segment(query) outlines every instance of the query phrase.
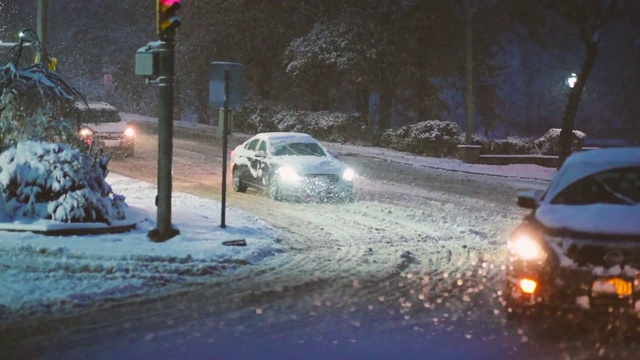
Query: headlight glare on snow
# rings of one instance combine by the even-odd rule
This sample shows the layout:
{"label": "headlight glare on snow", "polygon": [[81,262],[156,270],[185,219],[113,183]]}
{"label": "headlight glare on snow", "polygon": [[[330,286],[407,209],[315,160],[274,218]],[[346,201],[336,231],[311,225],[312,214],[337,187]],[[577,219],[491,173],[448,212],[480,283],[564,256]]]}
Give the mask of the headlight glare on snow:
{"label": "headlight glare on snow", "polygon": [[280,177],[283,181],[290,182],[296,182],[302,180],[302,176],[301,178],[294,169],[289,167],[283,167],[278,170],[278,172]]}
{"label": "headlight glare on snow", "polygon": [[350,181],[352,181],[353,180],[355,176],[355,172],[351,169],[349,168],[345,170],[342,176],[343,180]]}
{"label": "headlight glare on snow", "polygon": [[511,250],[516,256],[522,260],[529,261],[543,261],[547,258],[547,254],[541,246],[536,240],[529,236],[524,234],[520,234],[515,237],[511,242],[510,246]]}

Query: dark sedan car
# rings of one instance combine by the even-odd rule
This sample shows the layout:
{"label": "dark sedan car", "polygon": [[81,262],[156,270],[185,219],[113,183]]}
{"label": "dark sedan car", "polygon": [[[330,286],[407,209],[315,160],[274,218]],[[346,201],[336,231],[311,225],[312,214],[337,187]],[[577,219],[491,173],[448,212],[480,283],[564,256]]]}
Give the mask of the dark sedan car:
{"label": "dark sedan car", "polygon": [[518,194],[518,205],[533,210],[513,232],[510,238],[505,300],[509,317],[524,313],[526,309],[549,305],[555,307],[581,309],[597,312],[608,312],[640,314],[640,148],[618,148],[581,152],[570,156],[558,172],[546,191],[529,191]]}

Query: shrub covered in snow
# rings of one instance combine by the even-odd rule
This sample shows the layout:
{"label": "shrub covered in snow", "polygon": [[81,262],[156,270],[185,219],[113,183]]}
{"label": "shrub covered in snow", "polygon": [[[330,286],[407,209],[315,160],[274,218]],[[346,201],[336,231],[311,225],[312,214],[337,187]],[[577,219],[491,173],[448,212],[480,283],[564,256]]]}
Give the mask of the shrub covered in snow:
{"label": "shrub covered in snow", "polygon": [[[490,139],[474,133],[473,137],[472,144],[482,146],[482,154],[489,154],[512,155],[531,155],[534,149],[533,139],[517,137],[508,137],[505,139]],[[464,142],[464,136],[461,136],[461,142]]]}
{"label": "shrub covered in snow", "polygon": [[[552,128],[540,138],[534,141],[534,153],[545,155],[558,155],[560,148],[559,142],[561,129],[557,128]],[[587,136],[586,134],[578,130],[573,130],[572,149],[574,151],[581,149]]]}
{"label": "shrub covered in snow", "polygon": [[302,111],[293,110],[262,103],[249,103],[237,115],[235,125],[240,131],[252,133],[276,131],[289,132],[300,132],[307,133],[320,140],[334,142],[345,142],[357,144],[368,144],[372,142],[373,133],[370,129],[368,115],[336,113],[324,111],[320,112]]}
{"label": "shrub covered in snow", "polygon": [[455,155],[457,145],[461,143],[460,138],[462,132],[460,128],[456,123],[436,120],[430,120],[404,126],[396,131],[390,130],[383,133],[381,138],[381,142],[383,146],[389,147],[397,150],[432,156],[446,157]]}
{"label": "shrub covered in snow", "polygon": [[105,180],[109,156],[90,156],[67,145],[41,142],[26,141],[0,154],[0,217],[7,221],[25,219],[46,219],[64,222],[101,222],[109,224],[114,220],[124,220],[126,204],[123,196],[114,194]]}
{"label": "shrub covered in snow", "polygon": [[299,111],[281,111],[275,116],[274,121],[279,131],[292,132],[300,132],[307,133],[320,140],[333,142],[363,144],[370,144],[372,137],[372,133],[369,128],[369,120],[367,116],[356,114],[335,113],[324,111],[319,112]]}
{"label": "shrub covered in snow", "polygon": [[238,131],[252,134],[256,133],[265,132],[277,131],[277,127],[273,120],[276,114],[283,109],[282,107],[271,103],[250,101],[243,105],[243,108],[235,115],[234,126]]}

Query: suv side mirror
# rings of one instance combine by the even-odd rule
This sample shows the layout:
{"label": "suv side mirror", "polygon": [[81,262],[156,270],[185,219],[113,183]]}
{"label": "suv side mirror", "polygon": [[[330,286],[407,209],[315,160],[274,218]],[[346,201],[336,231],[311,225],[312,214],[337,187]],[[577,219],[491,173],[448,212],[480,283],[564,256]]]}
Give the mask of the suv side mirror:
{"label": "suv side mirror", "polygon": [[266,152],[261,150],[262,151],[256,151],[255,153],[255,157],[259,159],[266,158]]}
{"label": "suv side mirror", "polygon": [[517,206],[528,209],[535,209],[538,205],[538,203],[542,196],[543,191],[539,190],[529,190],[525,191],[517,193]]}

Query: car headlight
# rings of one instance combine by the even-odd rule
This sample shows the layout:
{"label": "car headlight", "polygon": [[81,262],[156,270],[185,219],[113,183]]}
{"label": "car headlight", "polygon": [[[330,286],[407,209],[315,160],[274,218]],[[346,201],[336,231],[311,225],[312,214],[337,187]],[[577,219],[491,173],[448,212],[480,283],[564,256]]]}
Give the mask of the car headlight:
{"label": "car headlight", "polygon": [[93,131],[91,129],[87,128],[82,128],[79,133],[82,137],[89,137],[93,135]]}
{"label": "car headlight", "polygon": [[135,135],[135,130],[133,128],[129,127],[124,131],[124,135],[128,137],[134,137]]}
{"label": "car headlight", "polygon": [[512,253],[516,255],[519,259],[527,261],[543,261],[547,258],[547,254],[539,243],[539,242],[534,239],[530,236],[524,234],[520,234],[515,236],[513,240],[510,243],[510,248]]}
{"label": "car headlight", "polygon": [[351,169],[349,168],[345,170],[342,176],[342,179],[346,181],[351,181],[353,180],[355,176],[355,172]]}
{"label": "car headlight", "polygon": [[278,170],[278,171],[280,178],[285,181],[290,182],[294,182],[302,180],[302,177],[299,175],[297,173],[293,168],[287,167],[283,167]]}

